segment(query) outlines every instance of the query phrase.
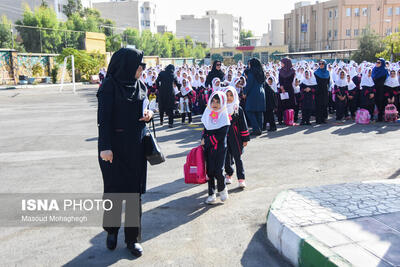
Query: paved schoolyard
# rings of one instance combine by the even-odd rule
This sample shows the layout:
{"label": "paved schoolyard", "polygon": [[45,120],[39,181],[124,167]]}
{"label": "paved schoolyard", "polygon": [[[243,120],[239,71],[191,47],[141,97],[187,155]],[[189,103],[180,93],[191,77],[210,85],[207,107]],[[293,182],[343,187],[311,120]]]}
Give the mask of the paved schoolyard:
{"label": "paved schoolyard", "polygon": [[[160,166],[149,167],[148,180],[148,192],[144,197],[143,232],[145,255],[135,261],[124,247],[122,230],[116,252],[108,252],[105,247],[105,235],[100,227],[80,228],[0,228],[0,258],[3,266],[110,266],[126,266],[130,265],[147,266],[288,266],[268,243],[265,234],[265,222],[269,205],[280,191],[292,188],[358,181],[396,178],[400,173],[397,163],[400,157],[399,124],[378,124],[363,126],[351,124],[337,125],[333,123],[324,126],[280,128],[278,132],[264,135],[251,141],[245,152],[244,159],[248,188],[244,191],[236,190],[236,183],[230,186],[231,197],[226,204],[209,207],[203,204],[206,194],[206,185],[197,186],[185,185],[183,181],[183,164],[190,149],[199,144],[200,134],[199,127],[181,126],[177,119],[176,128],[159,127],[157,120],[158,139],[168,161]],[[54,88],[0,90],[0,193],[13,192],[102,192],[102,182],[97,161],[96,90],[94,86],[80,87],[76,96],[68,88],[62,95]],[[199,124],[199,117],[194,122]]]}

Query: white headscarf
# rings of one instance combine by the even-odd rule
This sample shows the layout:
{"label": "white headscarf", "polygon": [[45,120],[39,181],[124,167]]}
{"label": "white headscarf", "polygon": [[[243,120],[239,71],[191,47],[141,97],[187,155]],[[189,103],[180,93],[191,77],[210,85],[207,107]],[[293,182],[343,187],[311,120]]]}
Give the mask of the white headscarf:
{"label": "white headscarf", "polygon": [[[347,77],[346,72],[342,70],[337,77],[336,82],[335,80],[335,85],[339,87],[343,87],[348,86]],[[340,78],[340,74],[343,73],[344,75],[344,79]]]}
{"label": "white headscarf", "polygon": [[[276,79],[272,74],[271,76],[267,78],[267,82],[268,84],[275,93],[277,93],[278,92]],[[269,78],[270,79],[272,80],[272,84],[270,86],[268,82]]]}
{"label": "white headscarf", "polygon": [[[182,96],[186,96],[188,94],[193,90],[188,79],[183,79],[182,81],[182,85],[180,90],[182,95]],[[183,85],[183,81],[186,81],[186,86],[184,87]]]}
{"label": "white headscarf", "polygon": [[370,78],[368,75],[369,71],[372,71],[372,69],[368,67],[367,68],[366,67],[362,73],[362,76],[360,86],[363,87],[361,86],[373,87],[375,85],[372,78],[372,74]]}
{"label": "white headscarf", "polygon": [[[305,73],[304,74],[302,79],[300,83],[302,83],[307,86],[316,86],[317,84],[317,82],[315,77],[312,71],[308,70],[307,70],[303,72]],[[306,76],[306,72],[309,73],[309,77],[307,80]]]}
{"label": "white headscarf", "polygon": [[355,88],[356,88],[356,86],[353,81],[351,75],[350,76],[350,82],[348,82],[348,90],[351,91]]}
{"label": "white headscarf", "polygon": [[[216,91],[211,94],[211,95],[208,101],[208,103],[207,107],[204,112],[201,120],[206,130],[214,130],[222,128],[222,127],[230,125],[230,120],[228,114],[227,108],[226,95],[224,92],[220,91]],[[216,96],[219,98],[221,106],[219,110],[217,111],[212,110],[211,105],[212,99]]]}
{"label": "white headscarf", "polygon": [[230,86],[227,86],[224,91],[226,95],[229,90],[233,95],[234,99],[232,103],[227,103],[227,108],[228,114],[232,115],[234,113],[238,112],[240,101],[239,102],[239,97],[237,91],[234,87]]}
{"label": "white headscarf", "polygon": [[[397,72],[395,70],[395,77],[393,78],[389,75],[386,80],[384,85],[392,88],[397,87],[399,87],[400,86],[399,81],[397,76]],[[394,71],[393,69],[391,72]]]}
{"label": "white headscarf", "polygon": [[214,91],[218,91],[221,90],[221,86],[216,86],[217,81],[219,81],[221,83],[220,79],[216,77],[216,79],[215,77],[212,81],[212,87]]}

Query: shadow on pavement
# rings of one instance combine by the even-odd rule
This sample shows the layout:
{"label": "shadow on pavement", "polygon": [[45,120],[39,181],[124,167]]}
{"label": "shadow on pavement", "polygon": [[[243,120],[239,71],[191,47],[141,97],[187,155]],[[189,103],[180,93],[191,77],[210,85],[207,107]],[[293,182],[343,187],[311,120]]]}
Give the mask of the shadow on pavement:
{"label": "shadow on pavement", "polygon": [[245,267],[265,266],[272,267],[286,267],[292,266],[287,262],[282,259],[278,261],[275,259],[281,259],[281,257],[273,246],[269,242],[266,236],[265,228],[267,227],[263,223],[257,231],[253,236],[244,253],[241,259],[241,265]]}
{"label": "shadow on pavement", "polygon": [[[166,233],[194,220],[212,208],[220,206],[216,205],[209,206],[204,204],[205,197],[207,190],[188,196],[173,200],[143,213],[142,220],[142,243],[145,244],[146,242]],[[135,259],[125,247],[123,229],[120,229],[118,240],[118,245],[115,251],[108,251],[105,245],[106,236],[106,232],[101,232],[90,240],[92,246],[84,251],[63,266],[109,266],[123,259],[127,259],[131,260]]]}

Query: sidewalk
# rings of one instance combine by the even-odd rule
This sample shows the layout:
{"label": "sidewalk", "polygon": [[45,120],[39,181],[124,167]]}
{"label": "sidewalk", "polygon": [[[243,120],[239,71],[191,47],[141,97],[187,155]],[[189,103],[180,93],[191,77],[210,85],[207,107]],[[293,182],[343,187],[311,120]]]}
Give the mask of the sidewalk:
{"label": "sidewalk", "polygon": [[[57,87],[61,87],[61,84],[40,84],[36,85],[29,84],[25,85],[4,85],[0,86],[0,90],[20,89],[27,89],[44,88]],[[78,82],[80,83],[75,83],[76,86],[79,86],[87,84],[88,85],[92,85],[88,83]],[[74,84],[70,83],[66,83],[62,86],[71,86]]]}
{"label": "sidewalk", "polygon": [[268,239],[278,251],[296,266],[360,266],[364,267],[375,266],[400,266],[400,180],[381,180],[374,181],[323,186],[288,190],[279,194],[271,205],[267,218],[267,231]]}

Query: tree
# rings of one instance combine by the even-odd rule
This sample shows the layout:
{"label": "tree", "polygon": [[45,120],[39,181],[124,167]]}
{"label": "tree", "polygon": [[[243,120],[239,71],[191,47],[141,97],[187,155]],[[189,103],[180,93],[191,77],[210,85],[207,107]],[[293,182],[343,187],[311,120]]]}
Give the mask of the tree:
{"label": "tree", "polygon": [[360,63],[365,60],[365,61],[374,62],[376,59],[376,55],[380,53],[384,50],[382,43],[378,35],[377,35],[369,29],[367,29],[366,33],[361,36],[358,40],[358,51],[354,52],[353,56],[352,54],[352,59],[357,62]]}
{"label": "tree", "polygon": [[[36,8],[34,12],[31,11],[27,5],[25,9],[22,20],[15,21],[17,25],[32,26],[36,28],[21,27],[17,26],[16,27],[20,35],[24,46],[27,52],[57,53],[59,53],[64,45],[62,38],[63,33],[60,31],[61,27],[61,23],[58,22],[57,16],[54,10],[50,8],[43,7]],[[50,28],[48,29],[41,29],[43,28]]]}
{"label": "tree", "polygon": [[12,38],[13,38],[11,30],[11,23],[7,18],[7,17],[3,15],[1,18],[0,31],[0,48],[12,48]]}
{"label": "tree", "polygon": [[82,0],[68,0],[68,1],[66,5],[63,5],[63,12],[68,18],[72,15],[76,13],[78,13],[82,12],[83,8],[81,1]]}
{"label": "tree", "polygon": [[398,32],[390,35],[386,37],[383,41],[385,48],[382,52],[377,54],[376,57],[381,58],[381,57],[386,59],[385,60],[395,61],[399,61],[400,59],[400,33]]}
{"label": "tree", "polygon": [[212,63],[213,62],[217,60],[223,62],[223,58],[220,54],[216,53],[217,54],[212,54],[211,59]]}
{"label": "tree", "polygon": [[235,54],[233,58],[234,58],[235,62],[238,63],[238,62],[243,60],[243,56],[240,52],[239,54]]}
{"label": "tree", "polygon": [[[71,48],[65,48],[62,52],[56,59],[58,64],[62,64],[66,56],[74,55],[74,60],[75,68],[79,73],[83,80],[86,81],[90,80],[90,76],[97,74],[99,69],[105,66],[105,55],[97,53],[89,53],[83,50],[78,50]],[[69,71],[73,71],[70,58],[67,63],[67,68]]]}
{"label": "tree", "polygon": [[241,46],[250,46],[250,40],[246,40],[246,38],[252,37],[254,36],[251,30],[245,31],[247,30],[244,30],[240,31],[240,37],[239,42]]}

